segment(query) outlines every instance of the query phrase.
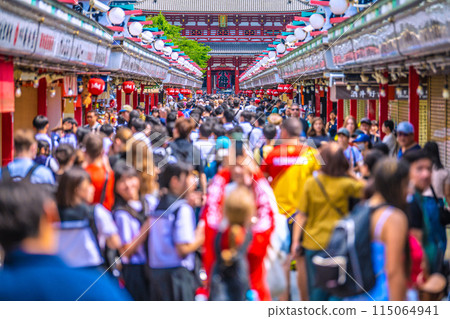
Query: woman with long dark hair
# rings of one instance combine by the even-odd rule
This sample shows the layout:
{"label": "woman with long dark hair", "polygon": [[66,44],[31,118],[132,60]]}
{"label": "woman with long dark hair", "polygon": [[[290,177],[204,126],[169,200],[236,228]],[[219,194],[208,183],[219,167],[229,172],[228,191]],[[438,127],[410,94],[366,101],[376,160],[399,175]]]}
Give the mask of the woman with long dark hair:
{"label": "woman with long dark hair", "polygon": [[[437,198],[444,202],[444,199],[447,205],[450,201],[450,174],[449,170],[444,167],[441,161],[440,156],[439,147],[437,143],[433,141],[430,141],[425,144],[423,149],[426,153],[431,159],[433,164],[432,173],[432,186]],[[433,197],[432,193],[431,188],[424,192],[424,196],[428,196]]]}
{"label": "woman with long dark hair", "polygon": [[113,213],[114,219],[117,225],[122,245],[119,249],[122,262],[122,275],[125,282],[125,286],[135,300],[149,300],[146,270],[147,254],[144,242],[146,241],[148,228],[147,217],[155,205],[144,196],[140,196],[141,182],[137,171],[123,162],[117,165],[115,169],[115,184],[114,188],[115,196],[115,203],[113,209]]}
{"label": "woman with long dark hair", "polygon": [[308,138],[312,139],[316,147],[319,148],[325,143],[329,142],[329,136],[326,134],[324,124],[322,118],[318,117],[316,117],[311,121],[311,125],[308,130],[307,134]]}
{"label": "woman with long dark hair", "polygon": [[390,158],[386,158],[380,161],[376,166],[374,173],[374,186],[375,192],[366,204],[373,209],[371,216],[371,224],[370,229],[372,238],[371,249],[373,271],[376,275],[376,282],[374,287],[366,293],[348,298],[345,300],[374,300],[378,301],[399,300],[405,300],[406,296],[409,254],[407,253],[408,227],[408,221],[405,212],[407,201],[409,177],[409,165],[405,162]]}
{"label": "woman with long dark hair", "polygon": [[60,216],[59,233],[59,253],[62,258],[69,266],[76,267],[86,267],[97,268],[105,266],[111,266],[105,264],[106,260],[104,257],[105,245],[111,249],[118,249],[121,245],[116,226],[109,211],[102,204],[92,205],[87,204],[92,202],[94,194],[94,187],[91,182],[89,174],[81,168],[73,167],[64,173],[60,178],[56,196]]}

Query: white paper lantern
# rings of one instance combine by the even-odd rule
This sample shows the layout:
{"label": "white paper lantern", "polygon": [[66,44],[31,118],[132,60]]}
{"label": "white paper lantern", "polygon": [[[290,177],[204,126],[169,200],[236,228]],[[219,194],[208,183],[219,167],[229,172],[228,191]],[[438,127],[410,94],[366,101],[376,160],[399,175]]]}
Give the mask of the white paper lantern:
{"label": "white paper lantern", "polygon": [[276,53],[275,51],[269,51],[269,58],[271,59],[275,58],[277,54]]}
{"label": "white paper lantern", "polygon": [[179,57],[177,61],[181,64],[183,64],[185,61],[186,60],[182,57]]}
{"label": "white paper lantern", "polygon": [[279,54],[283,54],[286,50],[286,46],[282,43],[279,43],[276,48],[276,50]]}
{"label": "white paper lantern", "polygon": [[331,12],[336,15],[341,15],[345,13],[348,7],[348,3],[347,0],[330,0],[329,4]]}
{"label": "white paper lantern", "polygon": [[161,39],[157,40],[154,44],[155,49],[159,51],[160,51],[164,48],[164,44],[163,40],[159,40]]}
{"label": "white paper lantern", "polygon": [[129,27],[129,31],[132,36],[138,36],[142,33],[143,27],[140,22],[132,22]]}
{"label": "white paper lantern", "polygon": [[262,60],[262,63],[263,65],[267,63],[269,59],[266,55]]}
{"label": "white paper lantern", "polygon": [[286,42],[289,43],[295,43],[297,39],[294,35],[289,35],[288,37],[287,35]]}
{"label": "white paper lantern", "polygon": [[316,14],[311,15],[309,21],[312,27],[317,30],[322,28],[324,25],[325,21],[324,17],[320,14],[314,13]]}
{"label": "white paper lantern", "polygon": [[178,58],[178,53],[176,52],[172,52],[171,57],[173,60],[177,60]]}
{"label": "white paper lantern", "polygon": [[108,13],[108,17],[110,22],[115,25],[120,24],[124,21],[125,17],[125,13],[123,9],[118,7],[113,7]]}
{"label": "white paper lantern", "polygon": [[142,32],[141,36],[143,41],[148,43],[153,41],[154,39],[152,32],[148,31],[143,31],[145,32]]}
{"label": "white paper lantern", "polygon": [[163,52],[166,56],[170,56],[172,52],[172,48],[170,47],[164,47],[162,51],[163,51]]}
{"label": "white paper lantern", "polygon": [[297,40],[302,41],[306,38],[307,34],[302,28],[297,28],[296,30],[295,28],[294,34]]}

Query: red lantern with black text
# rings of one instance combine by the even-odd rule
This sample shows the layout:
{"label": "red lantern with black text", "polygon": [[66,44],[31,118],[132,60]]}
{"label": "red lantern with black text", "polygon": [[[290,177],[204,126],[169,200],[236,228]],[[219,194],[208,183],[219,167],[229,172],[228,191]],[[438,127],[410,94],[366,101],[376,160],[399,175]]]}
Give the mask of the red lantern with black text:
{"label": "red lantern with black text", "polygon": [[126,81],[122,83],[123,91],[127,94],[129,94],[133,93],[135,89],[135,85],[133,81]]}
{"label": "red lantern with black text", "polygon": [[105,88],[105,83],[103,79],[99,78],[91,78],[88,83],[88,90],[92,95],[97,96],[104,92]]}

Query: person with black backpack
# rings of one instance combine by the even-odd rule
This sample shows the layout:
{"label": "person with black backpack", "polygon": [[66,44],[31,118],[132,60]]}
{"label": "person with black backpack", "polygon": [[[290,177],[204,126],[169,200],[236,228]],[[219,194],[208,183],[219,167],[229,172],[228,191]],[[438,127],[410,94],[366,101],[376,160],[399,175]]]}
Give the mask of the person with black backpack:
{"label": "person with black backpack", "polygon": [[[299,200],[298,212],[295,217],[291,250],[291,254],[297,258],[298,267],[303,258],[306,265],[309,300],[314,301],[326,301],[333,298],[332,294],[318,287],[316,280],[316,269],[313,265],[313,258],[327,247],[335,224],[342,218],[346,216],[350,210],[349,203],[352,198],[362,198],[364,183],[348,175],[349,165],[342,150],[337,143],[331,143],[323,147],[321,154],[324,164],[320,167],[320,172],[316,172],[305,181]],[[299,238],[304,231],[302,243]],[[301,288],[304,282],[299,282]]]}
{"label": "person with black backpack", "polygon": [[121,257],[122,273],[126,288],[134,300],[149,300],[148,288],[149,289],[147,266],[148,254],[145,243],[148,238],[147,232],[149,228],[148,216],[155,207],[156,201],[152,195],[140,196],[140,188],[141,188],[139,176],[136,170],[125,163],[120,163],[114,168],[115,176],[115,203],[113,209],[113,216],[117,226],[122,245],[119,249],[119,253]]}
{"label": "person with black backpack", "polygon": [[150,300],[155,301],[181,301],[188,300],[193,301],[198,284],[195,273],[195,252],[204,242],[204,231],[202,227],[196,227],[196,219],[194,210],[184,198],[196,189],[196,181],[189,166],[179,163],[177,164],[168,164],[159,176],[159,183],[163,195],[154,212],[151,213],[148,243],[148,263],[150,267]]}
{"label": "person with black backpack", "polygon": [[111,266],[107,261],[105,252],[106,248],[115,250],[121,247],[121,243],[117,228],[110,212],[105,207],[100,204],[94,205],[89,205],[94,195],[94,188],[92,184],[88,173],[80,168],[74,167],[67,171],[61,176],[56,196],[60,218],[60,222],[56,225],[59,230],[58,252],[61,258],[70,266],[75,267],[107,269]]}
{"label": "person with black backpack", "polygon": [[33,161],[37,153],[37,143],[34,134],[31,130],[24,130],[20,129],[15,132],[14,137],[14,144],[15,156],[14,160],[7,165],[1,168],[0,180],[7,182],[8,181],[13,181],[17,182],[22,180],[37,184],[42,184],[55,185],[55,180],[54,175],[50,169]]}

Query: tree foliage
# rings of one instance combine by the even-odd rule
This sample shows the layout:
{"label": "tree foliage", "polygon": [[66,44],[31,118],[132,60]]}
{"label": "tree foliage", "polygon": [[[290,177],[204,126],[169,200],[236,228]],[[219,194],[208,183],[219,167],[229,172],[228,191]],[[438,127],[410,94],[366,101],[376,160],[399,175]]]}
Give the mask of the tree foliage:
{"label": "tree foliage", "polygon": [[199,67],[203,68],[207,68],[207,63],[210,57],[208,54],[211,50],[211,48],[194,40],[189,39],[181,35],[182,27],[178,26],[172,25],[168,22],[162,13],[160,13],[156,16],[149,16],[145,19],[153,21],[153,24],[148,27],[153,27],[162,30],[167,38],[172,40],[174,44],[178,46],[180,50],[185,52],[193,61],[197,63]]}

